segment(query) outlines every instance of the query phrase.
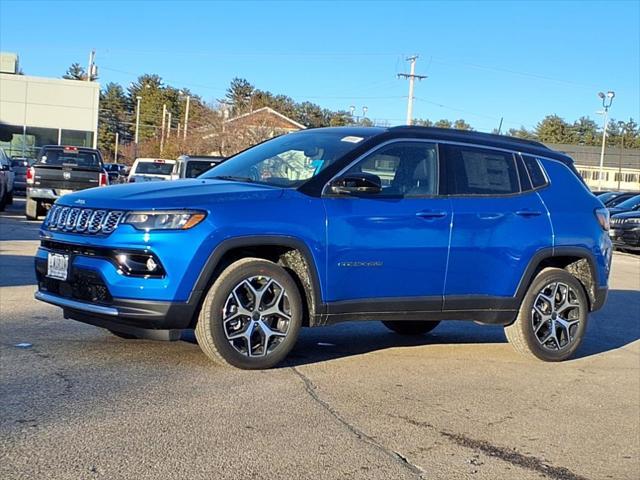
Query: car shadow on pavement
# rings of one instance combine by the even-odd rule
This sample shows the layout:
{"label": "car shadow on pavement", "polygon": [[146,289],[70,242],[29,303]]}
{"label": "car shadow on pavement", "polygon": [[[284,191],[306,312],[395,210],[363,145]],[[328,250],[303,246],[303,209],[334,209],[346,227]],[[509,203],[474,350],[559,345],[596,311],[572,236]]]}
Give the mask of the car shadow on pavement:
{"label": "car shadow on pavement", "polygon": [[582,346],[577,353],[577,358],[581,358],[608,352],[623,347],[640,339],[640,290],[610,290],[606,303],[603,309],[590,315],[588,331]]}
{"label": "car shadow on pavement", "polygon": [[[280,367],[299,366],[323,362],[335,359],[361,355],[387,349],[434,345],[455,346],[486,344],[502,344],[506,343],[503,327],[494,325],[480,325],[466,321],[444,321],[431,334],[412,336],[401,335],[390,331],[379,322],[348,322],[326,327],[303,329],[295,346]],[[640,292],[632,290],[611,290],[605,308],[600,311],[590,315],[586,338],[574,358],[583,358],[604,353],[624,347],[640,339]],[[193,332],[189,331],[182,337],[186,342],[196,343]]]}
{"label": "car shadow on pavement", "polygon": [[0,287],[35,285],[36,281],[34,270],[34,257],[31,255],[21,255],[5,254],[0,251]]}

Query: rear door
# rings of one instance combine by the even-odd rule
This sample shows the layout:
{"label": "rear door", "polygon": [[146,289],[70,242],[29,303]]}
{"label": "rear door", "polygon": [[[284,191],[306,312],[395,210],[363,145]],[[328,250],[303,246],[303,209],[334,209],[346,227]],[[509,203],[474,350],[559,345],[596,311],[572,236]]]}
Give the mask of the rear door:
{"label": "rear door", "polygon": [[552,229],[546,208],[534,188],[519,155],[507,151],[463,145],[443,145],[441,149],[444,159],[448,190],[452,202],[453,222],[448,270],[445,288],[444,310],[485,309],[511,309],[514,305],[513,297],[529,261],[538,250],[552,246]]}

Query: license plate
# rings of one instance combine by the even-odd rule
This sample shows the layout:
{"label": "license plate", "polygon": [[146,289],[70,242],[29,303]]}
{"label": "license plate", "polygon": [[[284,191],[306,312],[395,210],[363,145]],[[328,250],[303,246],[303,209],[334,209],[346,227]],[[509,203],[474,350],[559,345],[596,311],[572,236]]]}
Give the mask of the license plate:
{"label": "license plate", "polygon": [[61,196],[68,194],[73,192],[73,190],[67,189],[59,189],[57,193]]}
{"label": "license plate", "polygon": [[68,271],[69,256],[50,252],[48,255],[48,260],[47,275],[48,277],[64,281],[67,279]]}

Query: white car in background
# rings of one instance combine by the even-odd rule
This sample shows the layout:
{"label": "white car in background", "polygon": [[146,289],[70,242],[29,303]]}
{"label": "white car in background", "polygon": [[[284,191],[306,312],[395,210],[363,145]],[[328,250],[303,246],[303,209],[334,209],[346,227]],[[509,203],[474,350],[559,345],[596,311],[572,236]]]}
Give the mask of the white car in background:
{"label": "white car in background", "polygon": [[176,165],[176,160],[151,158],[138,158],[135,161],[129,173],[128,182],[142,182],[164,180],[170,180],[174,178],[172,175],[174,172]]}
{"label": "white car in background", "polygon": [[4,211],[5,205],[13,203],[13,191],[15,175],[11,166],[11,158],[7,156],[4,150],[0,149],[0,211]]}

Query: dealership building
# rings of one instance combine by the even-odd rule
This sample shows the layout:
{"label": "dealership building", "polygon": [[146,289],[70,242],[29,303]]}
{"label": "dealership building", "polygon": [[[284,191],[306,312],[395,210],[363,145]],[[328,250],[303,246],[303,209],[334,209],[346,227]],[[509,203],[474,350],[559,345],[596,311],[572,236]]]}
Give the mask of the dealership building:
{"label": "dealership building", "polygon": [[42,145],[57,144],[92,147],[96,148],[100,85],[96,82],[27,76],[20,73],[17,55],[8,53],[0,53],[0,146],[9,155],[14,157],[23,156],[34,158]]}

